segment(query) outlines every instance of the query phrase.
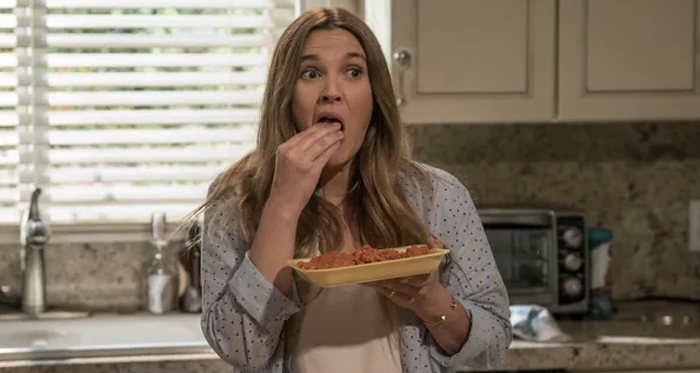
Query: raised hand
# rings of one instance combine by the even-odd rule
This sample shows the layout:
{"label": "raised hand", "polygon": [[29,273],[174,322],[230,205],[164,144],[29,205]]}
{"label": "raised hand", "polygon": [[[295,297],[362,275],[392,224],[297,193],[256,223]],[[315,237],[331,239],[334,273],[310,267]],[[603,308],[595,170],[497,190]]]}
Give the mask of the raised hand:
{"label": "raised hand", "polygon": [[322,170],[330,158],[340,145],[344,135],[338,122],[316,124],[297,134],[279,146],[277,152],[275,170],[270,197],[295,213],[300,213],[311,197],[318,183]]}

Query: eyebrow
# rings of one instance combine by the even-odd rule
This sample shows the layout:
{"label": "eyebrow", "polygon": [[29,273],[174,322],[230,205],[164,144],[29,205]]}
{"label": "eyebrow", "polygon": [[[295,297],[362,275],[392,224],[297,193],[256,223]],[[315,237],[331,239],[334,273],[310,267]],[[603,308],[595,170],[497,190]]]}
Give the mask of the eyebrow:
{"label": "eyebrow", "polygon": [[[367,60],[364,54],[356,52],[349,52],[345,54],[345,59],[348,59],[359,58],[363,60]],[[319,56],[314,54],[306,54],[302,56],[301,61],[317,61],[319,60]]]}

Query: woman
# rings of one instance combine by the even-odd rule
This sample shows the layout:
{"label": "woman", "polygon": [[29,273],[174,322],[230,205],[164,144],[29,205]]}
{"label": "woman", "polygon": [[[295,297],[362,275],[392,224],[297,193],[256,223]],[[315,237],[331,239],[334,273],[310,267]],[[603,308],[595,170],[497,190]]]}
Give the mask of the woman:
{"label": "woman", "polygon": [[[342,9],[314,9],[303,14],[283,33],[272,58],[262,109],[257,147],[214,181],[204,206],[203,273],[204,290],[203,333],[213,349],[238,372],[446,372],[464,364],[477,369],[491,366],[502,357],[511,340],[507,295],[474,206],[464,185],[446,172],[407,160],[408,152],[387,66],[376,38],[360,19]],[[437,274],[318,291],[297,278],[286,264],[289,259],[335,250],[352,251],[363,244],[387,248],[426,242],[441,247],[443,240],[452,257]]]}

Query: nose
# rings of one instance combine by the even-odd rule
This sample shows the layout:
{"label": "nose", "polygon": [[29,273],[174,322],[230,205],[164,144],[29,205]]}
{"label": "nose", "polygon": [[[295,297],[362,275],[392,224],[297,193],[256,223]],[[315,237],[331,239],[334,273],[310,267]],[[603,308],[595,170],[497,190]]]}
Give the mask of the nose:
{"label": "nose", "polygon": [[337,79],[330,78],[326,82],[324,89],[321,94],[320,98],[321,102],[329,103],[330,102],[339,102],[342,98],[338,84],[335,80]]}
{"label": "nose", "polygon": [[328,92],[324,92],[321,97],[321,101],[324,102],[337,102],[341,100],[341,96],[339,94]]}

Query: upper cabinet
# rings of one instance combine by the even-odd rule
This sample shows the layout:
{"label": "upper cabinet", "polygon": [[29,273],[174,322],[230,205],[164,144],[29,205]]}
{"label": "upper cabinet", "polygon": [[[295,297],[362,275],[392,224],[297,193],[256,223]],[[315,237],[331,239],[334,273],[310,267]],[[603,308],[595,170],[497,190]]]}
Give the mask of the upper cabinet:
{"label": "upper cabinet", "polygon": [[527,120],[540,121],[551,119],[555,111],[555,25],[556,13],[555,0],[514,1],[510,0],[401,0],[392,2],[391,17],[391,60],[396,92],[404,121],[411,123],[430,123],[501,121],[507,122]]}
{"label": "upper cabinet", "polygon": [[365,1],[365,17],[382,41],[390,64],[403,120],[408,123],[533,122],[569,121],[626,121],[700,119],[700,91],[698,87],[698,20],[700,16],[699,0],[380,0]]}
{"label": "upper cabinet", "polygon": [[562,120],[667,120],[700,119],[700,90],[698,86],[698,21],[700,16],[698,0],[565,0],[559,2],[559,92],[558,117]]}

